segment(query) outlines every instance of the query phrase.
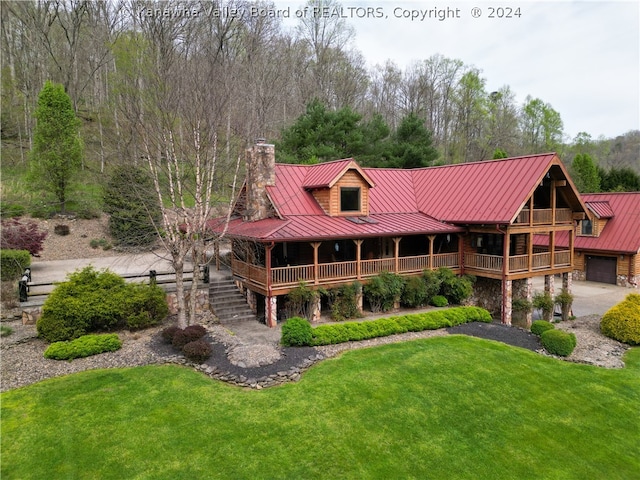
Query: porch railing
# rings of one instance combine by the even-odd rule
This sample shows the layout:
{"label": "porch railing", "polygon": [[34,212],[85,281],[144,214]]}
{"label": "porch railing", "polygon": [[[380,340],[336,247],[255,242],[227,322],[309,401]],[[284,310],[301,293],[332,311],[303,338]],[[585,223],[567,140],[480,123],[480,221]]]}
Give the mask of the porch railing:
{"label": "porch railing", "polygon": [[[309,284],[323,284],[369,278],[385,271],[394,272],[401,274],[418,273],[429,268],[429,255],[399,257],[397,272],[395,258],[364,260],[360,261],[360,274],[358,278],[358,261],[320,263],[317,267],[317,279],[314,265],[305,265],[281,267],[275,267],[271,269],[271,286],[276,287],[284,287],[293,286],[302,281]],[[234,274],[255,284],[267,288],[267,272],[265,267],[252,265],[238,259],[232,259],[232,269]],[[457,269],[460,265],[460,254],[456,253],[437,254],[432,257],[432,268],[448,267]]]}
{"label": "porch railing", "polygon": [[503,262],[503,258],[500,256],[472,253],[465,253],[465,266],[467,267],[474,268],[479,270],[494,271],[498,272],[502,271]]}

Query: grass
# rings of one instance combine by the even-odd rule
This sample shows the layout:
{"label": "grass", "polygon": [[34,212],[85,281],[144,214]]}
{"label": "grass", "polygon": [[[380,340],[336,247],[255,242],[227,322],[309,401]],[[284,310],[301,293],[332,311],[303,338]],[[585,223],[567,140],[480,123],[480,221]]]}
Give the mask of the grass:
{"label": "grass", "polygon": [[49,380],[2,394],[2,478],[156,479],[229,478],[237,479],[276,478],[410,478],[535,479],[636,478],[640,469],[640,348],[627,352],[625,370],[612,370],[567,363],[494,342],[462,336],[448,336],[354,351],[316,365],[297,383],[259,391],[244,390],[221,383],[181,366],[158,366],[92,371]]}

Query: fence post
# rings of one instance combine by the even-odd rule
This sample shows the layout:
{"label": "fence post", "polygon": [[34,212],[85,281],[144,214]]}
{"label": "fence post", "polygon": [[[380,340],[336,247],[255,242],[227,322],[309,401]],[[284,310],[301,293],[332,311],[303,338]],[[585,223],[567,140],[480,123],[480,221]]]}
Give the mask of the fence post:
{"label": "fence post", "polygon": [[210,274],[209,265],[204,265],[203,268],[203,283],[208,284],[210,280]]}
{"label": "fence post", "polygon": [[149,273],[150,285],[156,285],[157,270],[150,270]]}
{"label": "fence post", "polygon": [[18,284],[19,290],[19,302],[28,302],[28,290],[29,292],[28,282],[31,281],[31,272],[30,268],[25,268],[21,279]]}

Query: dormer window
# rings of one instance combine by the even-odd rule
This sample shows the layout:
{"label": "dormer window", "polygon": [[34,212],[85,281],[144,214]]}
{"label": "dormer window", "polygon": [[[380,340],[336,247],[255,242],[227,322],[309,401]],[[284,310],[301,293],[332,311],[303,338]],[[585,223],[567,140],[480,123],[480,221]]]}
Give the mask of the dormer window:
{"label": "dormer window", "polygon": [[586,219],[581,221],[581,235],[587,236],[591,236],[593,233],[593,227],[592,222],[590,219]]}
{"label": "dormer window", "polygon": [[361,187],[340,187],[340,208],[341,212],[361,212]]}

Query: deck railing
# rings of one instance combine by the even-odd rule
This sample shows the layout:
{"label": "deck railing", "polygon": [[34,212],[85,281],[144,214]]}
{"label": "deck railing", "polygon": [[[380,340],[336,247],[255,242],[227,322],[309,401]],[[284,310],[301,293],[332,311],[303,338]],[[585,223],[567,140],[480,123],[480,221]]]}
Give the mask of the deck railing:
{"label": "deck railing", "polygon": [[[552,209],[533,209],[533,224],[537,225],[552,224]],[[555,224],[562,224],[571,223],[573,220],[573,213],[571,209],[561,208],[555,208]],[[524,209],[519,212],[516,223],[523,224],[529,224],[529,209]]]}
{"label": "deck railing", "polygon": [[502,271],[503,262],[503,258],[500,256],[472,253],[465,253],[465,266],[479,270],[491,271],[498,272]]}

